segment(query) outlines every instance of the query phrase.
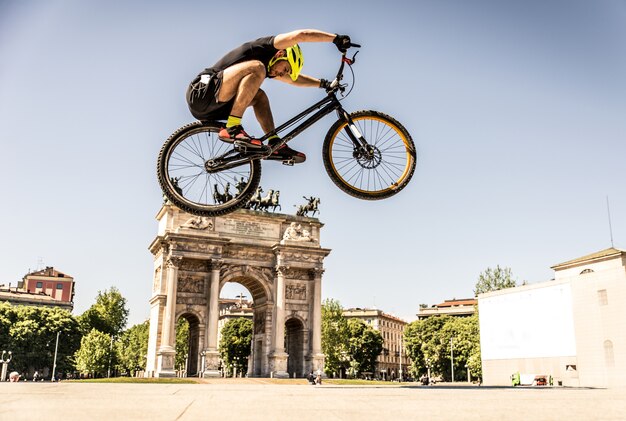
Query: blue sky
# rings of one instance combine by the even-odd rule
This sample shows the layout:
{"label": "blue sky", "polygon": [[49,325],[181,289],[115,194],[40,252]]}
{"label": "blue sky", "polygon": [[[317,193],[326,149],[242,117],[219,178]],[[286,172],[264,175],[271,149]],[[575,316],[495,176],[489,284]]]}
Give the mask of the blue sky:
{"label": "blue sky", "polygon": [[[163,141],[177,128],[193,120],[184,101],[185,86],[198,72],[244,41],[299,28],[314,28],[347,34],[363,45],[355,67],[356,87],[343,104],[348,110],[373,109],[393,115],[411,131],[419,152],[418,168],[411,184],[396,197],[381,202],[364,202],[341,193],[324,173],[320,145],[333,120],[329,116],[295,140],[292,146],[308,154],[307,163],[291,168],[269,162],[263,165],[262,186],[280,190],[283,209],[295,210],[302,196],[321,196],[322,245],[333,250],[326,262],[323,296],[337,298],[345,307],[376,307],[410,320],[421,304],[471,296],[480,271],[498,265],[510,267],[518,281],[538,282],[552,278],[551,265],[611,246],[606,201],[609,197],[615,247],[626,247],[626,2],[622,0],[473,1],[447,0],[336,2],[295,3],[242,1],[235,5],[196,1],[1,1],[0,6],[0,185],[2,233],[0,244],[0,283],[16,282],[40,261],[74,276],[77,280],[75,313],[80,314],[92,303],[97,292],[116,285],[128,299],[133,324],[149,316],[152,258],[147,248],[157,232],[155,217],[162,200],[155,174],[156,157]],[[263,87],[269,95],[277,123],[317,100],[323,92],[267,81]],[[336,69],[338,56],[333,44],[304,44],[305,73],[330,79]],[[261,134],[251,112],[243,117],[248,132]]]}

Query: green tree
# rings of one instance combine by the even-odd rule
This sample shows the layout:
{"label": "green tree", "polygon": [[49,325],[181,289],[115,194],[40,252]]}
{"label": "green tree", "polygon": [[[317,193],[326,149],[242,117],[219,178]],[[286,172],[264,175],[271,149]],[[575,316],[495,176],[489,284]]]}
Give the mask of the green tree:
{"label": "green tree", "polygon": [[123,332],[120,338],[116,341],[115,345],[118,363],[117,368],[122,372],[128,373],[129,375],[134,376],[136,372],[145,369],[146,365],[149,331],[149,319],[143,323],[135,325]]}
{"label": "green tree", "polygon": [[469,367],[472,377],[481,377],[480,339],[479,335],[478,314],[469,317],[461,318],[444,315],[431,317],[413,322],[406,327],[404,336],[407,352],[412,361],[412,374],[417,377],[427,372],[429,366],[432,375],[442,375],[447,381],[452,379],[452,356],[454,356],[454,362],[455,380],[467,380],[467,368]]}
{"label": "green tree", "polygon": [[175,367],[179,369],[185,369],[187,359],[189,352],[189,325],[188,321],[184,317],[180,317],[176,323],[176,341],[175,348],[176,352],[175,363]]}
{"label": "green tree", "polygon": [[96,329],[92,329],[89,333],[82,338],[80,348],[75,354],[76,368],[80,373],[90,374],[94,377],[103,377],[107,372],[112,362],[111,341],[111,336]]}
{"label": "green tree", "polygon": [[440,337],[440,333],[444,326],[452,317],[444,315],[442,316],[435,316],[420,320],[415,321],[407,325],[405,329],[404,338],[405,347],[412,362],[411,372],[416,377],[426,372],[430,366],[431,374],[435,373],[442,372],[444,363],[441,359],[442,351],[441,353],[442,342]]}
{"label": "green tree", "polygon": [[46,367],[51,369],[53,365],[57,334],[59,332],[59,341],[57,353],[57,373],[73,370],[73,363],[71,358],[80,345],[80,330],[77,320],[69,311],[56,308],[25,306],[13,306],[4,302],[0,306],[0,349],[12,350],[13,356],[11,365],[16,371],[25,372],[32,370],[40,370]]}
{"label": "green tree", "polygon": [[322,350],[325,356],[325,372],[329,375],[337,375],[343,370],[348,369],[348,342],[349,334],[347,321],[343,314],[343,309],[339,301],[332,299],[326,299],[322,305],[321,323],[322,333]]}
{"label": "green tree", "polygon": [[481,375],[478,369],[477,371],[476,361],[472,360],[474,364],[470,364],[470,359],[473,354],[474,358],[478,357],[478,364],[480,364],[480,344],[478,324],[478,316],[475,314],[470,317],[459,318],[455,317],[451,318],[443,327],[440,340],[442,344],[441,351],[442,352],[441,359],[443,366],[442,373],[446,379],[451,379],[452,375],[451,371],[452,367],[452,355],[454,358],[454,379],[463,381],[467,380],[467,370],[468,366],[473,372],[475,378]]}
{"label": "green tree", "polygon": [[110,335],[117,336],[121,334],[125,327],[127,322],[129,311],[127,307],[127,302],[116,287],[112,287],[104,292],[99,291],[94,304],[80,316],[80,323],[85,334],[94,329]]}
{"label": "green tree", "polygon": [[514,287],[516,286],[516,281],[512,279],[511,269],[507,267],[501,269],[499,265],[494,269],[488,268],[478,276],[479,278],[475,286],[474,294],[477,296],[483,293]]}
{"label": "green tree", "polygon": [[376,359],[383,349],[383,338],[379,331],[374,329],[358,319],[350,319],[347,323],[349,339],[348,342],[348,353],[350,360],[350,366],[353,376],[357,377],[364,372],[369,372],[374,373],[376,370]]}
{"label": "green tree", "polygon": [[253,329],[253,324],[251,320],[242,318],[228,320],[221,331],[221,337],[219,345],[219,351],[222,359],[227,369],[236,368],[237,373],[246,373],[248,368],[248,358],[251,352],[251,345]]}

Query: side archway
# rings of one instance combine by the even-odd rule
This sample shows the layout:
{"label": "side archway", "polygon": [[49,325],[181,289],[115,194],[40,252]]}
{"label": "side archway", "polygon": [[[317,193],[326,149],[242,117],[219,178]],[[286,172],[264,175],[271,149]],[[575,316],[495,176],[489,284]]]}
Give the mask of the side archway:
{"label": "side archway", "polygon": [[187,377],[193,376],[197,376],[199,371],[199,360],[198,356],[201,345],[200,340],[200,320],[198,316],[190,312],[186,312],[181,314],[178,319],[185,319],[187,322],[189,327],[186,344],[187,344],[187,352],[185,358],[185,371]]}
{"label": "side archway", "polygon": [[304,358],[305,354],[305,327],[302,321],[297,318],[293,317],[285,321],[285,349],[288,355],[287,364],[287,370],[289,374],[289,377],[305,377],[305,362]]}

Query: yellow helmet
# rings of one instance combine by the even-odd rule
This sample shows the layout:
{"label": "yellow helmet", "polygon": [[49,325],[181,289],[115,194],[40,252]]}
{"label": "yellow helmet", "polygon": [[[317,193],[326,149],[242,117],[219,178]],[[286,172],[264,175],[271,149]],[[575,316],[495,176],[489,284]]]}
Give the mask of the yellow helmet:
{"label": "yellow helmet", "polygon": [[285,55],[278,57],[274,57],[269,61],[268,68],[274,65],[277,61],[282,60],[286,60],[290,63],[291,69],[290,76],[293,81],[296,81],[301,71],[304,64],[304,60],[302,52],[298,44],[292,46],[285,49]]}

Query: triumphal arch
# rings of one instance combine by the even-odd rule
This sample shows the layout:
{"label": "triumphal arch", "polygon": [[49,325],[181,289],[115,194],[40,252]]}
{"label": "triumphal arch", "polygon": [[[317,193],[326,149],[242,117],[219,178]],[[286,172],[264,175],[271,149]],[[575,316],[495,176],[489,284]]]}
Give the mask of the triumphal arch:
{"label": "triumphal arch", "polygon": [[300,377],[312,370],[323,369],[324,358],[321,348],[321,281],[324,270],[323,261],[330,251],[321,247],[319,242],[322,223],[314,218],[245,210],[218,217],[199,217],[187,214],[167,202],[157,215],[159,233],[149,248],[154,257],[154,264],[149,341],[146,376],[165,377],[175,376],[175,323],[181,316],[189,320],[190,336],[187,375],[219,376],[218,328],[220,291],[226,282],[237,282],[249,289],[253,300],[253,322],[254,330],[248,369],[248,376]]}

